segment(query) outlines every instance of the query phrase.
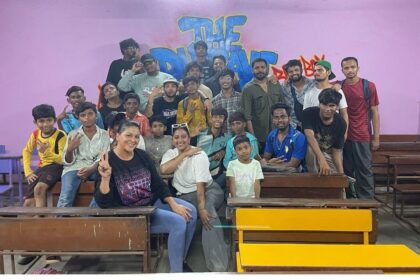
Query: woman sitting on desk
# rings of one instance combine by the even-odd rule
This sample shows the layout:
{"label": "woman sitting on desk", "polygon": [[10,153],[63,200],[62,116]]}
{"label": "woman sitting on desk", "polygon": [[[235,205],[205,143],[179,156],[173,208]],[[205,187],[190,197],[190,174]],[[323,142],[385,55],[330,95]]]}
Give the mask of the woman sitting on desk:
{"label": "woman sitting on desk", "polygon": [[98,169],[101,176],[95,192],[95,200],[100,208],[110,208],[124,206],[132,207],[153,205],[156,209],[151,216],[151,233],[169,233],[168,244],[168,252],[171,272],[181,272],[185,270],[190,270],[184,261],[195,230],[197,215],[195,207],[189,203],[179,199],[171,197],[168,187],[159,176],[153,162],[145,152],[136,148],[140,138],[140,127],[136,122],[124,121],[120,124],[115,141],[117,142],[115,148],[107,153],[102,153]]}

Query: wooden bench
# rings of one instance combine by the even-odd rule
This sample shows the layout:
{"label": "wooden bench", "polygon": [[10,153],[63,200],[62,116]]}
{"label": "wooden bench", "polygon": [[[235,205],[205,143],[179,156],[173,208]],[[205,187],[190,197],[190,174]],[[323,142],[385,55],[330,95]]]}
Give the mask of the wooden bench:
{"label": "wooden bench", "polygon": [[[124,255],[143,255],[143,272],[150,272],[150,217],[155,207],[122,208],[116,209],[78,208],[40,208],[18,207],[0,208],[0,250],[2,255],[12,255],[12,273],[15,273],[14,255]],[[3,256],[0,256],[0,273],[4,273]]]}
{"label": "wooden bench", "polygon": [[264,173],[264,180],[261,181],[261,197],[274,198],[297,198],[338,199],[342,198],[348,185],[348,177],[342,174],[336,174],[328,176],[320,176],[317,174],[304,173],[294,174],[283,174],[267,172],[268,173]]}
{"label": "wooden bench", "polygon": [[[74,202],[74,206],[77,207],[88,207],[93,198],[95,189],[95,181],[84,181],[86,182],[82,182],[80,186],[76,197]],[[61,189],[61,182],[57,182],[47,193],[47,206],[49,207],[53,207],[57,206],[57,203],[60,195]]]}
{"label": "wooden bench", "polygon": [[[387,272],[420,271],[420,256],[403,245],[369,245],[368,233],[372,231],[372,211],[365,209],[267,209],[263,208],[257,209],[241,208],[236,210],[236,227],[239,232],[239,248],[236,258],[238,272],[245,272],[311,270],[319,271],[330,270],[380,270]],[[285,244],[272,244],[268,243],[262,244],[245,242],[245,232],[250,231],[293,231],[302,232],[309,231],[332,232],[352,232],[360,234],[363,240],[363,244],[296,244],[291,243]]]}

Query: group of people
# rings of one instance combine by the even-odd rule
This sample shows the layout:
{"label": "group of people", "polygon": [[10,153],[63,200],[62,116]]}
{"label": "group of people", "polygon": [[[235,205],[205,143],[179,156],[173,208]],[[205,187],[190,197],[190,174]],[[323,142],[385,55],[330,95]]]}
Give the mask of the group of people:
{"label": "group of people", "polygon": [[[106,81],[101,88],[99,98],[100,108],[86,100],[83,88],[76,86],[71,87],[66,94],[71,110],[67,111],[67,106],[57,117],[52,106],[44,104],[33,107],[32,114],[37,128],[31,134],[23,152],[24,172],[29,184],[24,206],[46,207],[46,191],[61,179],[61,191],[57,207],[72,207],[82,180],[97,181],[96,190],[90,206],[104,208],[154,205],[156,209],[151,218],[151,233],[169,233],[168,250],[171,272],[191,271],[185,260],[197,224],[201,224],[204,255],[208,271],[226,271],[229,263],[228,248],[225,242],[218,211],[228,197],[260,197],[260,180],[264,178],[263,170],[291,173],[304,172],[317,172],[321,174],[344,173],[356,179],[356,191],[347,193],[348,197],[369,198],[373,197],[373,180],[370,151],[379,148],[379,120],[377,92],[374,83],[358,77],[358,60],[353,57],[345,57],[340,64],[346,80],[331,82],[334,77],[331,64],[325,60],[317,61],[314,66],[314,80],[304,77],[300,60],[291,60],[283,67],[289,76],[287,82],[280,82],[270,75],[267,61],[261,58],[252,61],[253,79],[241,89],[234,72],[227,68],[226,57],[217,54],[211,61],[207,57],[207,44],[201,40],[194,45],[196,60],[186,64],[184,80],[178,81],[169,74],[161,72],[157,61],[150,53],[140,56],[138,43],[130,38],[121,42],[120,47],[123,57],[111,63]],[[40,164],[34,171],[31,167],[31,155],[35,149],[38,153]]]}

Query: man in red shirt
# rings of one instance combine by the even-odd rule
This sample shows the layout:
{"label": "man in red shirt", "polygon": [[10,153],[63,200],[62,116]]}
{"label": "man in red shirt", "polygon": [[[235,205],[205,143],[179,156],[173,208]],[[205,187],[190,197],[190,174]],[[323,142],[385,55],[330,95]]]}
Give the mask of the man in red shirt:
{"label": "man in red shirt", "polygon": [[[371,82],[358,77],[359,66],[358,61],[355,57],[346,57],[341,61],[342,71],[346,78],[342,83],[342,87],[348,106],[348,116],[349,120],[348,135],[343,151],[343,158],[344,170],[347,175],[356,178],[355,190],[357,198],[373,198],[374,194],[374,181],[372,169],[372,161],[371,150],[374,151],[379,148],[379,113],[378,108],[379,102],[375,84]],[[371,123],[373,128],[371,130]]]}

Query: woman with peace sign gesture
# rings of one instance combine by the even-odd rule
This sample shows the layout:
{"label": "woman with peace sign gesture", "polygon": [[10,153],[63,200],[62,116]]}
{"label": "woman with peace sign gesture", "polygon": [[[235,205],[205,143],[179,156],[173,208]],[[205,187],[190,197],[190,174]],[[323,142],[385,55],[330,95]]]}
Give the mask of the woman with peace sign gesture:
{"label": "woman with peace sign gesture", "polygon": [[147,206],[154,205],[156,209],[151,217],[151,233],[169,233],[168,242],[168,252],[171,272],[181,272],[189,267],[184,262],[195,230],[197,215],[196,208],[191,204],[180,199],[172,197],[168,187],[159,176],[153,162],[145,152],[136,148],[140,138],[140,128],[137,122],[124,120],[120,125],[115,139],[116,145],[112,151],[101,153],[98,171],[101,176],[95,192],[95,200],[100,208],[113,208],[123,206]]}

